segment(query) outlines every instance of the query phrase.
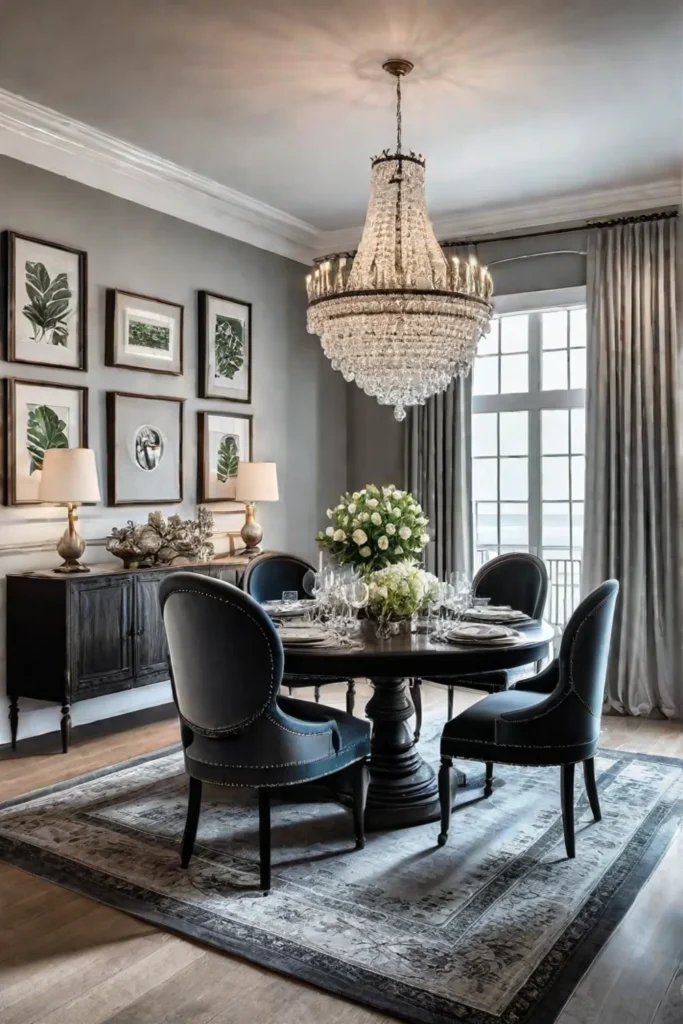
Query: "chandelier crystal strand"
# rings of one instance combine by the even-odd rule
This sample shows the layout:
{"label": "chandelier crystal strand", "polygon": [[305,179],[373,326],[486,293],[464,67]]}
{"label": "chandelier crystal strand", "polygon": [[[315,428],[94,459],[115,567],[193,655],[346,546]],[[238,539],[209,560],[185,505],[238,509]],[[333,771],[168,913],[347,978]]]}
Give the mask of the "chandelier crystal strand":
{"label": "chandelier crystal strand", "polygon": [[401,76],[412,69],[411,63],[396,58],[382,66],[397,77],[397,153],[385,151],[373,160],[369,203],[361,243],[356,253],[331,256],[319,261],[307,277],[309,332],[319,334],[322,346],[333,367],[382,404],[393,405],[397,421],[405,419],[405,407],[424,403],[428,397],[447,388],[454,376],[466,375],[472,366],[479,338],[490,330],[492,282],[490,274],[472,255],[466,260],[446,257],[434,234],[425,204],[425,162],[422,156],[401,153]]}

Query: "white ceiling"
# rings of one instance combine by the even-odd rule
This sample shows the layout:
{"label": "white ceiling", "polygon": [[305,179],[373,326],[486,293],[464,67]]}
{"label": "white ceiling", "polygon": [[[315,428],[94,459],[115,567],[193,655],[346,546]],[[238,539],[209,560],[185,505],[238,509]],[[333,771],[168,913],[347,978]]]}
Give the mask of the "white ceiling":
{"label": "white ceiling", "polygon": [[392,83],[378,66],[389,54],[407,55],[417,66],[404,88],[404,145],[427,154],[429,206],[434,215],[505,204],[529,203],[555,196],[679,177],[683,158],[682,19],[678,0],[374,0],[85,0],[0,0],[0,86],[175,162],[326,230],[361,224],[367,200],[369,157],[394,141]]}

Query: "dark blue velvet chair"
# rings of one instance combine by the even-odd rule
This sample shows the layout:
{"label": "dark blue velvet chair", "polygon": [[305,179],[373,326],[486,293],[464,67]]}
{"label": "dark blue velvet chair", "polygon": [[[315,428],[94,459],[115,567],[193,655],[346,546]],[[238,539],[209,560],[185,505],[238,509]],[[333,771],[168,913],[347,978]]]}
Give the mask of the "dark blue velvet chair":
{"label": "dark blue velvet chair", "polygon": [[[311,564],[298,556],[276,552],[266,552],[254,558],[247,567],[243,575],[241,584],[243,589],[259,603],[274,600],[281,600],[284,591],[296,591],[300,599],[309,597],[303,587],[303,580],[308,570],[315,571]],[[346,709],[348,714],[353,714],[355,706],[355,681],[351,679],[333,680],[325,677],[284,674],[283,683],[288,686],[290,695],[295,688],[313,686],[316,703],[320,700],[320,686],[342,681],[347,686],[346,699]]]}
{"label": "dark blue velvet chair", "polygon": [[[541,619],[546,602],[548,587],[548,576],[545,563],[535,555],[524,552],[511,552],[493,558],[480,567],[472,582],[473,597],[488,597],[492,605],[508,605],[523,612],[533,619]],[[461,686],[493,692],[507,689],[520,669],[515,669],[514,674],[507,670],[498,670],[465,677],[430,678],[426,681],[448,686],[448,702],[447,719],[451,719],[453,715],[454,686]],[[417,717],[416,738],[419,738],[421,722],[421,703],[420,680],[413,680],[412,691]]]}
{"label": "dark blue velvet chair", "polygon": [[233,585],[194,573],[178,572],[165,577],[160,587],[160,601],[168,643],[173,693],[181,724],[181,736],[189,787],[188,811],[181,851],[181,865],[186,868],[192,855],[198,824],[203,782],[234,787],[254,787],[259,791],[260,877],[262,890],[270,889],[270,792],[273,787],[290,786],[345,772],[352,776],[353,810],[357,849],[364,845],[364,811],[367,788],[366,763],[370,748],[370,724],[331,708],[285,697],[279,693],[284,661],[282,645],[274,625],[255,600]]}
{"label": "dark blue velvet chair", "polygon": [[442,822],[439,846],[447,841],[452,803],[451,765],[454,758],[486,762],[485,797],[491,796],[493,783],[493,765],[497,763],[530,766],[561,766],[561,796],[566,851],[569,858],[575,857],[574,816],[574,777],[576,764],[582,763],[587,794],[595,820],[599,822],[601,815],[595,778],[594,757],[599,742],[600,723],[614,612],[619,586],[616,580],[607,580],[584,599],[573,614],[563,634],[558,658],[536,677],[519,681],[512,689],[491,694],[448,722],[443,731],[441,743],[442,764],[439,777]]}

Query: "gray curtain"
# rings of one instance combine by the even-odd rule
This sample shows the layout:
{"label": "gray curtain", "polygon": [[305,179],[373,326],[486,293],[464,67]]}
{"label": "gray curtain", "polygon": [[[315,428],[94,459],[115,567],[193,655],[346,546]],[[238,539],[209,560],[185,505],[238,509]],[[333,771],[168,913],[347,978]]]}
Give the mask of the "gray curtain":
{"label": "gray curtain", "polygon": [[683,715],[683,687],[680,583],[681,565],[679,510],[679,437],[676,302],[676,220],[663,218],[595,229],[588,242],[588,331],[587,450],[583,588],[586,592],[608,577],[616,577],[621,584],[605,698],[607,705],[625,714],[644,715],[659,711],[668,717]]}
{"label": "gray curtain", "polygon": [[466,378],[457,378],[452,381],[447,391],[430,398],[425,405],[410,408],[406,423],[406,485],[418,498],[430,522],[430,541],[425,552],[425,567],[442,579],[452,572],[461,571],[472,575],[471,443],[471,374]]}

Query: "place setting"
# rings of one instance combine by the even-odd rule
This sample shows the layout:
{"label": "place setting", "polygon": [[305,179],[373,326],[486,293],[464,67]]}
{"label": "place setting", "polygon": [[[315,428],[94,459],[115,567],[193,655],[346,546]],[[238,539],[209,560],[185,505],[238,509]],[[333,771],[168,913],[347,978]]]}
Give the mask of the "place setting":
{"label": "place setting", "polygon": [[486,603],[479,603],[476,598],[474,605],[465,611],[463,617],[471,622],[498,624],[518,624],[533,621],[527,614],[508,605],[493,605]]}
{"label": "place setting", "polygon": [[504,625],[478,623],[463,621],[454,625],[445,632],[443,639],[447,642],[459,645],[484,646],[500,647],[513,645],[524,639],[519,631]]}

